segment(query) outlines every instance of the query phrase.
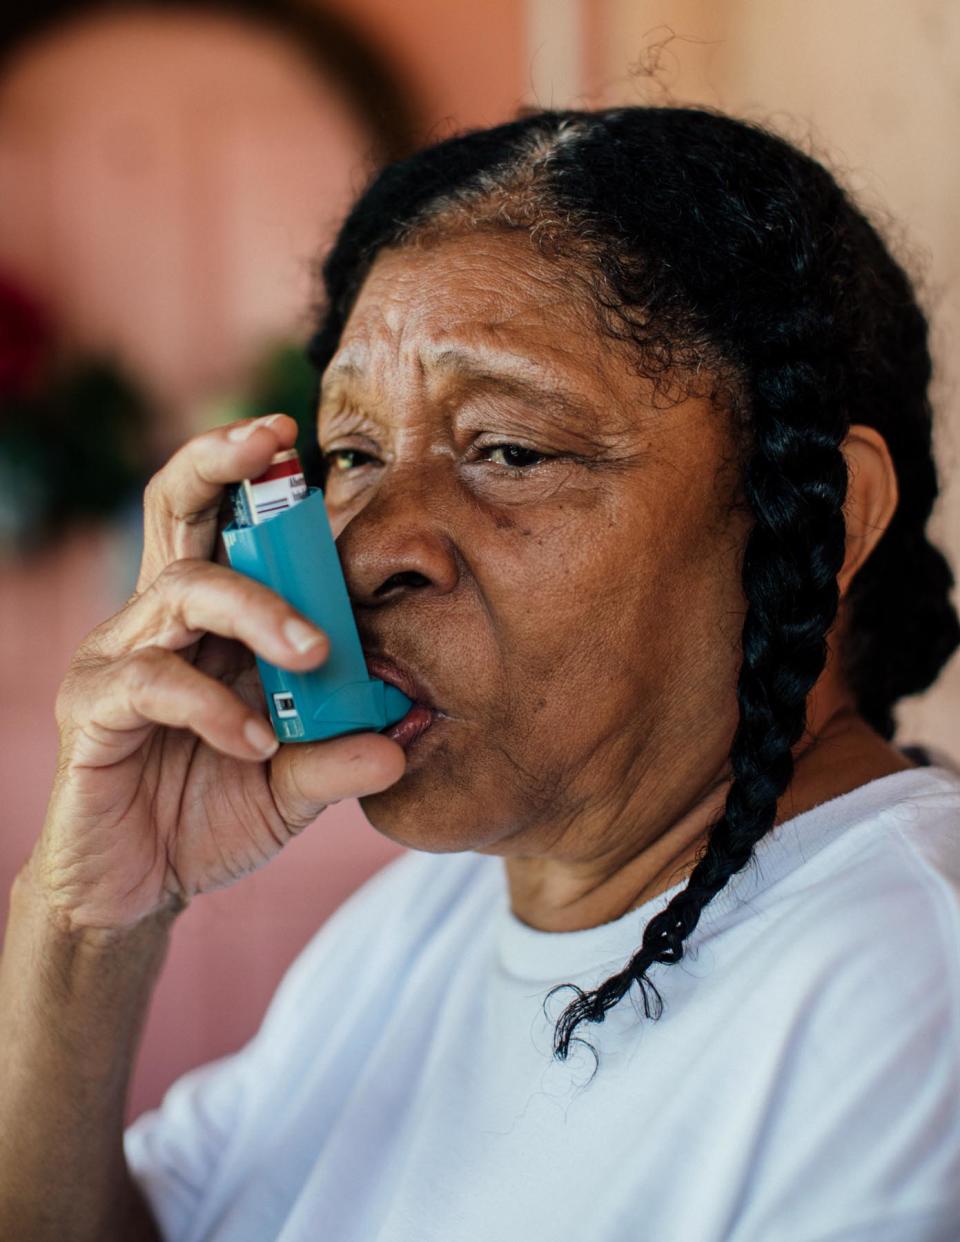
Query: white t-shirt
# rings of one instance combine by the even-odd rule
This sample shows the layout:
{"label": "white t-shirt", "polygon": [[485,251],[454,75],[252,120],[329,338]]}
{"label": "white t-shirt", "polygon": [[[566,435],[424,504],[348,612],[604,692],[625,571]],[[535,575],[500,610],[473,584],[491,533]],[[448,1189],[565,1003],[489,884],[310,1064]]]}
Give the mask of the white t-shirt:
{"label": "white t-shirt", "polygon": [[957,1242],[960,1237],[960,772],[939,765],[891,773],[786,822],[761,841],[751,863],[704,910],[681,963],[651,968],[665,1006],[660,1020],[644,1019],[636,987],[599,1024],[583,1023],[576,1031],[598,1049],[599,1069],[587,1047],[573,1042],[567,1062],[551,1059],[554,1020],[574,993],[559,992],[541,1009],[550,986],[570,981],[588,989],[621,968],[639,946],[643,926],[685,882],[609,924],[570,933],[545,933],[520,922],[509,909],[503,861],[489,855],[408,852],[375,874],[336,911],[288,969],[254,1038],[236,1054],[193,1070],[125,1131],[126,1156],[167,1238],[183,1242],[784,1242]]}

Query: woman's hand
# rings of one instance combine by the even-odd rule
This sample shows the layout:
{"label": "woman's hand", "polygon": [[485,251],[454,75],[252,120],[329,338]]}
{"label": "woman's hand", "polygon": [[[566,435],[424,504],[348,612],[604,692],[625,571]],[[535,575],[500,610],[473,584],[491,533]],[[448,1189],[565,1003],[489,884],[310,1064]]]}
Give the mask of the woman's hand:
{"label": "woman's hand", "polygon": [[[318,666],[328,655],[327,639],[270,589],[225,565],[218,543],[221,526],[228,520],[225,485],[263,472],[274,452],[293,446],[298,425],[284,414],[200,433],[181,448],[150,481],[144,493],[144,549],[136,591],[123,608],[87,635],[74,655],[56,701],[60,753],[46,819],[27,866],[56,915],[72,930],[127,928],[161,909],[179,909],[196,894],[226,886],[266,863],[332,801],[382,790],[397,781],[406,769],[400,745],[377,733],[355,734],[316,743],[278,745],[268,719],[253,653],[274,664],[300,671]],[[304,628],[319,644],[298,650]]]}

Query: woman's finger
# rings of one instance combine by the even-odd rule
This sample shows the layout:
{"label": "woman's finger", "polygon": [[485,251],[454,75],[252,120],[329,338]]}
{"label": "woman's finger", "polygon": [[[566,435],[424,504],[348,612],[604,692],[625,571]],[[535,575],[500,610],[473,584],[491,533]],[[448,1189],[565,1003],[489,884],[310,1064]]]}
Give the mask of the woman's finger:
{"label": "woman's finger", "polygon": [[109,629],[97,632],[97,654],[105,658],[117,658],[141,647],[156,646],[176,651],[195,642],[207,632],[240,641],[269,663],[301,670],[313,667],[329,654],[329,637],[268,587],[232,569],[206,560],[189,559],[170,563],[147,589],[132,598],[111,620]]}
{"label": "woman's finger", "polygon": [[191,558],[210,559],[215,549],[224,488],[230,484],[263,473],[275,452],[294,446],[298,429],[294,418],[278,412],[258,419],[249,419],[196,435],[180,448],[149,481],[144,491],[144,545],[136,592],[146,589],[172,561]]}
{"label": "woman's finger", "polygon": [[56,710],[71,767],[102,767],[120,762],[143,743],[145,732],[158,725],[190,730],[219,752],[240,759],[261,761],[276,751],[279,744],[268,721],[221,682],[207,676],[173,652],[157,647],[144,647],[110,666],[110,677],[103,676],[102,666],[64,686]]}

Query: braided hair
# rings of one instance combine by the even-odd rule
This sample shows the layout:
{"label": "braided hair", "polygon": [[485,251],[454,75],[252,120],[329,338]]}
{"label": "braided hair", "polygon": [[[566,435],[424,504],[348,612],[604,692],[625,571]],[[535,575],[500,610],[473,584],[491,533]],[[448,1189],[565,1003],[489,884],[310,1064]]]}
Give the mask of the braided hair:
{"label": "braided hair", "polygon": [[[663,389],[683,375],[689,391],[707,375],[738,431],[740,498],[752,517],[742,556],[741,581],[746,605],[736,695],[740,714],[729,755],[732,782],[687,883],[643,930],[641,945],[621,970],[589,992],[569,983],[576,995],[555,1023],[554,1056],[563,1061],[580,1022],[597,1023],[637,983],[647,1019],[662,1016],[662,997],[647,973],[655,963],[678,963],[705,907],[751,860],[756,843],[770,831],[794,770],[793,749],[806,728],[807,697],[826,664],[827,636],[839,613],[838,573],[844,561],[847,470],[841,446],[853,423],[874,427],[889,445],[900,499],[890,524],[850,584],[840,662],[860,715],[884,740],[893,738],[895,701],[929,687],[960,642],[960,624],[950,600],[952,569],[924,532],[939,487],[932,452],[927,323],[909,278],[867,218],[824,165],[764,127],[706,108],[630,106],[597,111],[533,111],[501,126],[458,134],[379,171],[356,201],[321,267],[325,296],[308,354],[320,375],[334,352],[363,280],[381,247],[411,245],[459,230],[525,229],[544,254],[566,261],[591,294],[600,328],[629,352],[638,372]],[[322,460],[311,445],[304,468],[322,486],[325,480]]]}

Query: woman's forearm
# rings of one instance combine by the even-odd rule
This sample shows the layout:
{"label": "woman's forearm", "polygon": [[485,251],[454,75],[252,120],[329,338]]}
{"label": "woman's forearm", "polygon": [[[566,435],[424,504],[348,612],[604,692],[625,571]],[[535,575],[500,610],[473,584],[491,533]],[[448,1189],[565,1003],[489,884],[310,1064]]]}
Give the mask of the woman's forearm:
{"label": "woman's forearm", "polygon": [[151,995],[165,955],[174,914],[160,915],[122,933],[75,933],[55,918],[26,866],[14,882],[0,968],[0,1237],[63,1242],[100,1242],[105,1238],[137,1242],[161,1237],[128,1171],[123,1151],[124,1110],[133,1063]]}

